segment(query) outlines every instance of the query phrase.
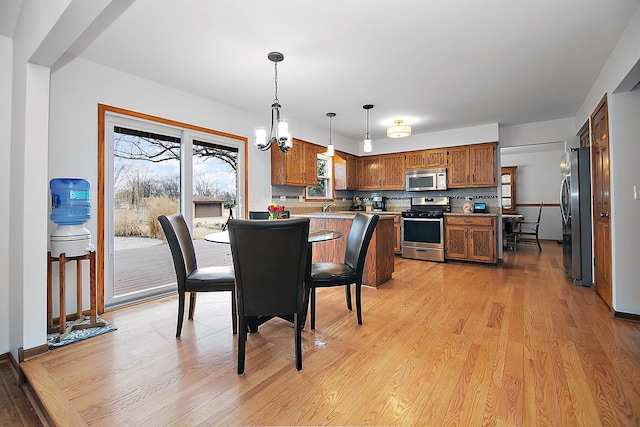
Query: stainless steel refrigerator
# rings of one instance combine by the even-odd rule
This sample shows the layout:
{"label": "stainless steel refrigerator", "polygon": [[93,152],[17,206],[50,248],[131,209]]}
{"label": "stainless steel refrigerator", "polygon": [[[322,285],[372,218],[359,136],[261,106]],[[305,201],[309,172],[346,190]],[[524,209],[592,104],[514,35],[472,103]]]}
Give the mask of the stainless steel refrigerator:
{"label": "stainless steel refrigerator", "polygon": [[589,148],[578,148],[567,151],[561,158],[561,165],[563,176],[560,189],[560,208],[562,217],[563,247],[563,260],[566,273],[570,275],[575,285],[591,286],[592,280],[592,228],[590,194],[590,161]]}

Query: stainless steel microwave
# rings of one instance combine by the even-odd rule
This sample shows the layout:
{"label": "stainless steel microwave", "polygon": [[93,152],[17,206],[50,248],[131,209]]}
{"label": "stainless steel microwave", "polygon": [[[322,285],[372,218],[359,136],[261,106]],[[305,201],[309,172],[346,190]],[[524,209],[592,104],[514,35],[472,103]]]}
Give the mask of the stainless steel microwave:
{"label": "stainless steel microwave", "polygon": [[445,190],[447,189],[447,173],[446,168],[438,168],[436,169],[410,170],[406,170],[406,191],[422,191]]}

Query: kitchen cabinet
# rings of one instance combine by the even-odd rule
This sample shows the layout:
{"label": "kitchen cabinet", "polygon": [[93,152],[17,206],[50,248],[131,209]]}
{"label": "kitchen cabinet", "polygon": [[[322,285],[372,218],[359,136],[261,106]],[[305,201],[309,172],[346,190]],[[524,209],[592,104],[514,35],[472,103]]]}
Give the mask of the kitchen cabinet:
{"label": "kitchen cabinet", "polygon": [[496,186],[496,143],[484,143],[455,147],[450,147],[447,151],[447,184],[449,188],[458,188],[481,187]]}
{"label": "kitchen cabinet", "polygon": [[[368,286],[377,287],[391,279],[393,274],[395,261],[392,235],[394,223],[392,215],[380,215],[379,220],[374,230],[366,255],[363,273],[363,284]],[[313,244],[312,262],[344,262],[344,257],[348,236],[354,216],[349,217],[339,214],[334,216],[329,213],[323,216],[310,216],[310,229],[327,229],[341,231],[344,237],[337,239]]]}
{"label": "kitchen cabinet", "polygon": [[405,170],[425,169],[447,167],[447,150],[443,148],[444,149],[432,149],[408,152],[405,153]]}
{"label": "kitchen cabinet", "polygon": [[496,264],[497,258],[496,215],[445,215],[445,259],[491,263]]}
{"label": "kitchen cabinet", "polygon": [[360,159],[360,189],[387,190],[397,189],[401,190],[405,188],[404,175],[404,153],[397,153],[388,155],[368,156]]}
{"label": "kitchen cabinet", "polygon": [[347,189],[350,190],[359,188],[359,176],[360,174],[359,169],[360,161],[359,157],[349,154],[348,153],[346,160],[346,173]]}
{"label": "kitchen cabinet", "polygon": [[333,170],[334,190],[347,190],[347,175],[346,156],[341,153],[336,152],[333,157],[332,162],[333,166]]}
{"label": "kitchen cabinet", "polygon": [[401,214],[394,214],[394,252],[396,255],[400,255],[402,250],[402,242],[401,219]]}
{"label": "kitchen cabinet", "polygon": [[285,154],[274,144],[271,149],[271,185],[312,186],[316,185],[317,181],[317,153],[326,149],[324,147],[294,138],[292,148]]}
{"label": "kitchen cabinet", "polygon": [[334,172],[334,186],[335,190],[357,190],[359,182],[359,158],[356,156],[342,152],[336,152],[333,158]]}

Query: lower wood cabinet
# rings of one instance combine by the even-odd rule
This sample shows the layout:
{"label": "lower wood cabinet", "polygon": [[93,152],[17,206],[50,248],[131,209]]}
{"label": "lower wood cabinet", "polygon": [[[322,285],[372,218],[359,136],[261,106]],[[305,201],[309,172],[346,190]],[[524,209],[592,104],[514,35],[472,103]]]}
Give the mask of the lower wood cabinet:
{"label": "lower wood cabinet", "polygon": [[402,242],[401,223],[401,214],[395,214],[394,217],[394,252],[396,255],[400,255],[402,251],[402,247],[401,246]]}
{"label": "lower wood cabinet", "polygon": [[476,215],[445,215],[445,259],[456,260],[471,261],[489,263],[497,263],[497,257],[496,216]]}

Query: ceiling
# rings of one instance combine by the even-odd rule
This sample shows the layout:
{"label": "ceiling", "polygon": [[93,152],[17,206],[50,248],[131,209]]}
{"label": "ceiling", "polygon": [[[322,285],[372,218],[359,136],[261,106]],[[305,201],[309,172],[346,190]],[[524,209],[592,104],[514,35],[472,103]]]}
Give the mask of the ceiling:
{"label": "ceiling", "polygon": [[[386,138],[385,128],[399,118],[412,126],[414,134],[493,123],[512,125],[574,116],[638,5],[640,0],[407,0],[403,1],[361,0],[338,1],[262,0],[224,1],[198,0],[136,0],[89,44],[76,44],[70,53],[92,61],[158,82],[264,117],[264,125],[268,125],[271,103],[274,97],[274,64],[266,58],[270,51],[282,52],[285,58],[278,66],[278,98],[295,134],[296,121],[328,128],[327,112],[336,112],[332,131],[354,139],[362,139],[365,131],[364,103],[374,104],[370,120],[372,139]],[[5,17],[0,24],[6,28]]]}

